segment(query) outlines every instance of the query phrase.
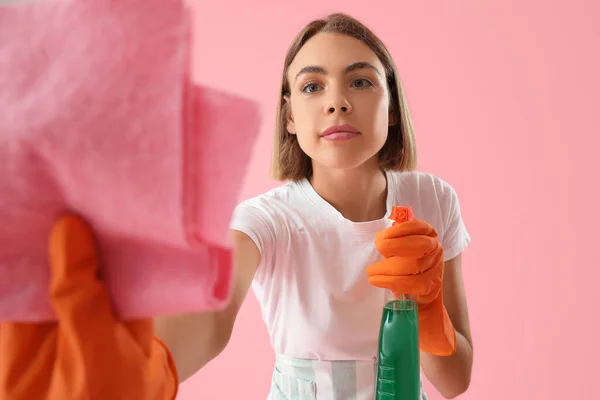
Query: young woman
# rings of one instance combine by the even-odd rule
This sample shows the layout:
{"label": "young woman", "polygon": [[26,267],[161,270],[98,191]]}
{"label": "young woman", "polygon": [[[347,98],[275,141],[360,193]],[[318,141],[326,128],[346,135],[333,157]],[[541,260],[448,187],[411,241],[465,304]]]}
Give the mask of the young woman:
{"label": "young woman", "polygon": [[[236,279],[234,296],[228,310],[218,314],[184,317],[157,325],[158,331],[171,348],[183,380],[218,354],[227,343],[236,315],[251,284],[259,301],[277,358],[269,399],[316,399],[337,400],[374,399],[379,326],[385,298],[383,288],[412,294],[419,303],[423,373],[445,398],[454,398],[469,387],[472,363],[472,346],[461,269],[461,254],[470,240],[462,220],[456,193],[447,183],[432,175],[412,171],[417,163],[412,123],[394,62],[382,42],[367,28],[349,16],[335,13],[324,20],[313,21],[297,36],[285,60],[274,145],[274,177],[287,183],[262,195],[249,199],[237,207],[231,226],[236,245]],[[411,206],[418,220],[400,232],[388,218],[393,206]]]}

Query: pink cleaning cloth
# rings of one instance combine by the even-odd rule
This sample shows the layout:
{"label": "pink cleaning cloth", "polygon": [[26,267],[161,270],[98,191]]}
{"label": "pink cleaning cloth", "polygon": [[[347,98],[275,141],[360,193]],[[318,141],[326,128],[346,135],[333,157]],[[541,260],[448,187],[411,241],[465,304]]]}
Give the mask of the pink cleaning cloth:
{"label": "pink cleaning cloth", "polygon": [[258,105],[243,98],[193,84],[190,79],[191,15],[181,0],[59,0],[0,7],[0,157],[4,170],[0,176],[0,321],[39,321],[56,319],[48,300],[47,237],[56,216],[69,210],[84,216],[95,228],[103,256],[102,274],[112,295],[117,314],[123,318],[145,317],[193,311],[212,311],[222,309],[230,297],[232,275],[231,254],[227,241],[227,227],[242,185],[260,123]]}

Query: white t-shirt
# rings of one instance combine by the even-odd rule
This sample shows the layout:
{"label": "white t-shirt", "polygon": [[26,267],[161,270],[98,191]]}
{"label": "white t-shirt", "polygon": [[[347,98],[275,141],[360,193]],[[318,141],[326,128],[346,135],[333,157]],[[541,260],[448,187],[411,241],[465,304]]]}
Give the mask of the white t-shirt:
{"label": "white t-shirt", "polygon": [[462,253],[470,240],[462,220],[457,195],[451,186],[437,177],[421,172],[388,172],[387,215],[379,220],[356,223],[345,219],[336,209],[317,194],[308,180],[287,183],[266,193],[244,201],[235,210],[231,228],[245,233],[254,241],[262,256],[252,287],[259,302],[275,353],[290,357],[327,360],[374,360],[377,355],[379,329],[385,298],[384,290],[369,285],[366,267],[382,258],[374,247],[375,233],[392,225],[388,218],[393,206],[411,206],[416,217],[430,223],[437,231],[445,252],[445,261]]}

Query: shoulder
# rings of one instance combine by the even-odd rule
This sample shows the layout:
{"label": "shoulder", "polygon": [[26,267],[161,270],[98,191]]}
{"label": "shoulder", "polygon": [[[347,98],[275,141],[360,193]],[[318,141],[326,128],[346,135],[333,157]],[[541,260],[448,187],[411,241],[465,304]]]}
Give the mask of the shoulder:
{"label": "shoulder", "polygon": [[412,205],[416,215],[432,224],[440,236],[445,249],[445,255],[448,259],[460,254],[471,240],[466,228],[462,216],[458,196],[454,188],[447,182],[441,178],[430,173],[410,171],[412,172],[396,172],[388,173],[394,192],[394,201],[398,204]]}
{"label": "shoulder", "polygon": [[248,198],[239,203],[234,210],[234,214],[247,214],[262,215],[273,218],[282,211],[281,209],[285,206],[290,204],[294,200],[297,195],[297,185],[293,182],[288,182],[259,195]]}
{"label": "shoulder", "polygon": [[387,175],[395,182],[393,183],[397,196],[403,197],[408,196],[432,206],[436,205],[442,209],[451,207],[457,196],[456,192],[450,184],[438,176],[426,172],[418,171],[412,171],[408,172],[391,172]]}
{"label": "shoulder", "polygon": [[248,198],[239,203],[234,210],[230,225],[230,229],[242,232],[249,236],[255,243],[262,253],[269,250],[275,244],[277,239],[285,228],[286,221],[288,220],[289,210],[296,202],[295,200],[298,195],[297,185],[293,182],[289,182],[259,195]]}

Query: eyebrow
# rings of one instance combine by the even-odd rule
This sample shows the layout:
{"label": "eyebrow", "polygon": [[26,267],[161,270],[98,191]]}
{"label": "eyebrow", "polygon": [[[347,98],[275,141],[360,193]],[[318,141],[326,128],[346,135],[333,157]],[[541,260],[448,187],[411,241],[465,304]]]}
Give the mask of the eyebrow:
{"label": "eyebrow", "polygon": [[[344,74],[346,74],[356,70],[363,69],[370,69],[374,70],[377,74],[381,76],[380,72],[375,66],[370,63],[366,62],[358,62],[352,64],[348,66],[344,69]],[[307,66],[302,68],[296,75],[295,80],[297,80],[301,75],[310,73],[327,74],[327,71],[323,67],[319,66],[311,65],[313,66]]]}

